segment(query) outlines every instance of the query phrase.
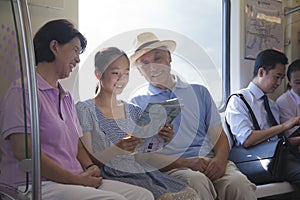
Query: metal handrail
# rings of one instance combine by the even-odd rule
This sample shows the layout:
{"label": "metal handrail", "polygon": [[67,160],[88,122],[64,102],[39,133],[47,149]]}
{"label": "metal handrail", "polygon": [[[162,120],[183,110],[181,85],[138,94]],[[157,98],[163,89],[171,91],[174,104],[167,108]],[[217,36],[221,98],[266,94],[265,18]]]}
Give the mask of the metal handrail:
{"label": "metal handrail", "polygon": [[220,113],[221,112],[225,111],[226,107],[226,100],[230,95],[230,44],[230,23],[231,5],[231,1],[229,0],[223,0],[222,3],[222,11],[223,15],[222,20],[223,18],[222,27],[222,64],[223,68],[222,79],[222,95],[223,93],[222,100],[222,105],[218,108]]}
{"label": "metal handrail", "polygon": [[30,119],[31,131],[32,149],[31,153],[32,167],[32,199],[37,200],[41,200],[41,181],[40,158],[41,153],[40,146],[39,121],[38,108],[38,97],[36,80],[35,65],[34,52],[32,32],[29,14],[28,4],[27,0],[17,0],[17,3],[20,21],[21,30],[21,34],[23,42],[21,44],[23,48],[20,48],[24,58],[25,63],[29,97],[28,98],[30,110]]}
{"label": "metal handrail", "polygon": [[284,16],[285,14],[285,16],[293,13],[300,10],[300,6],[297,6],[293,8],[285,8]]}

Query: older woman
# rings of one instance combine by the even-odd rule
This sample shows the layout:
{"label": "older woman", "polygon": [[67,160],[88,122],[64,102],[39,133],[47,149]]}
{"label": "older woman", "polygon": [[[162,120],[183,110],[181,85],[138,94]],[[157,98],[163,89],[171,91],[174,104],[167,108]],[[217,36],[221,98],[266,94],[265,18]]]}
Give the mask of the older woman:
{"label": "older woman", "polygon": [[[79,139],[82,133],[78,120],[73,100],[69,92],[65,91],[58,80],[67,78],[72,71],[80,61],[79,56],[85,49],[87,42],[84,36],[68,21],[63,19],[48,22],[37,32],[34,38],[34,42],[38,90],[40,126],[41,150],[41,164],[42,184],[41,195],[43,199],[90,199],[115,199],[121,200],[130,199],[138,199],[153,200],[153,195],[147,190],[142,188],[116,181],[104,180],[100,176],[100,170],[97,166],[93,164]],[[21,190],[25,189],[26,181],[26,175],[19,167],[20,161],[26,158],[25,153],[25,133],[28,132],[27,142],[29,158],[31,154],[31,147],[30,143],[31,139],[31,127],[27,126],[27,130],[25,131],[23,115],[24,110],[22,100],[22,86],[20,81],[10,88],[3,101],[1,116],[1,125],[2,129],[1,138],[1,149],[4,153],[1,162],[1,170],[0,183],[12,186]],[[29,106],[26,105],[27,120],[27,125],[29,125]],[[25,95],[28,96],[28,90],[25,85]],[[29,189],[26,194],[30,197],[31,190]]]}

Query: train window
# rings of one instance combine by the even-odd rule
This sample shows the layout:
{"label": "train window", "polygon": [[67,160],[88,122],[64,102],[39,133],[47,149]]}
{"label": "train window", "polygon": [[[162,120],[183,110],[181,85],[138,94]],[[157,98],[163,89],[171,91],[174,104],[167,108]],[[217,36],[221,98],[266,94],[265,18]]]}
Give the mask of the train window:
{"label": "train window", "polygon": [[[216,0],[205,1],[193,0],[186,1],[182,0],[117,0],[102,1],[94,0],[79,0],[79,30],[88,38],[88,45],[85,53],[81,55],[81,61],[77,81],[78,81],[79,93],[77,98],[81,100],[89,98],[93,95],[97,81],[94,77],[93,59],[96,51],[104,47],[113,46],[121,48],[130,56],[134,51],[134,39],[137,34],[146,31],[154,32],[159,38],[175,40],[178,45],[173,53],[172,68],[173,73],[180,75],[186,81],[205,85],[209,90],[218,106],[220,106],[222,99],[222,10],[222,0]],[[130,80],[121,98],[126,100],[142,90],[144,90],[147,83],[139,73],[133,66],[130,73]]]}

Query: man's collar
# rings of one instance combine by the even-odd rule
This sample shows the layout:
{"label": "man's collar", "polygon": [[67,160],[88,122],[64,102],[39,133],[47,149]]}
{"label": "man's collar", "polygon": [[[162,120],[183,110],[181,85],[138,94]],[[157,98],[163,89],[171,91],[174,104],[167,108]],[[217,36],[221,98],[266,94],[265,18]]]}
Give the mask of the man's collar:
{"label": "man's collar", "polygon": [[248,88],[249,88],[251,92],[254,96],[256,99],[260,99],[264,94],[264,93],[256,84],[251,81],[248,86]]}
{"label": "man's collar", "polygon": [[[176,82],[173,88],[173,92],[174,91],[178,88],[187,88],[189,84],[185,82],[182,81],[178,76],[174,75],[175,81]],[[151,84],[149,84],[148,90],[148,94],[151,95],[155,95],[160,93],[166,90],[167,89],[161,89]]]}
{"label": "man's collar", "polygon": [[180,77],[176,76],[175,77],[176,83],[174,87],[175,88],[185,88],[189,87],[189,84],[186,82],[182,81]]}

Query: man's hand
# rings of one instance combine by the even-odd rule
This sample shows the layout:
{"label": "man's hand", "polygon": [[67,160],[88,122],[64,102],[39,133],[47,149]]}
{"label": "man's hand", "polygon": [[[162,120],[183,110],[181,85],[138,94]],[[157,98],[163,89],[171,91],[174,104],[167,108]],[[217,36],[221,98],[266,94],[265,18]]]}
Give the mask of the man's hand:
{"label": "man's hand", "polygon": [[187,167],[195,171],[198,171],[205,174],[211,181],[215,180],[223,176],[225,173],[227,162],[220,159],[214,158],[207,158],[199,157],[196,157],[192,158],[188,158],[186,162],[187,163],[188,163]]}
{"label": "man's hand", "polygon": [[206,169],[205,169],[203,173],[212,181],[217,179],[221,177],[225,174],[227,163],[228,162],[226,159],[226,161],[219,159],[215,157],[208,160],[208,165]]}
{"label": "man's hand", "polygon": [[284,127],[284,131],[294,127],[295,126],[296,126],[300,125],[300,117],[294,117],[290,119],[281,125]]}
{"label": "man's hand", "polygon": [[203,173],[207,168],[209,163],[206,159],[199,157],[196,157],[192,158],[187,158],[186,164],[187,162],[188,164],[188,166],[187,167],[195,171],[198,171]]}

